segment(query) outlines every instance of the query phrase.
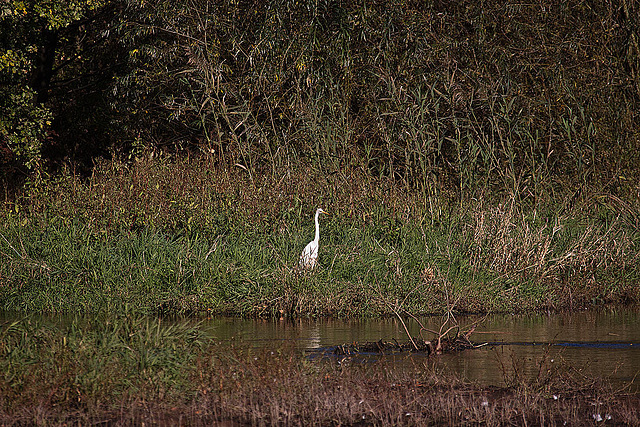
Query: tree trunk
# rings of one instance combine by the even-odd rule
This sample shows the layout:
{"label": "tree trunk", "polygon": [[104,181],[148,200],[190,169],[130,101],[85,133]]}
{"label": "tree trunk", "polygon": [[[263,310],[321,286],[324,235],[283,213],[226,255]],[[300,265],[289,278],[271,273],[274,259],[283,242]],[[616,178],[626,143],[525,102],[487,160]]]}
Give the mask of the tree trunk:
{"label": "tree trunk", "polygon": [[58,35],[57,31],[51,30],[44,28],[42,31],[42,43],[39,50],[34,75],[32,81],[32,87],[36,92],[36,101],[40,104],[44,103],[48,100],[50,88],[51,80],[53,76],[53,67],[55,59],[55,54],[58,42]]}

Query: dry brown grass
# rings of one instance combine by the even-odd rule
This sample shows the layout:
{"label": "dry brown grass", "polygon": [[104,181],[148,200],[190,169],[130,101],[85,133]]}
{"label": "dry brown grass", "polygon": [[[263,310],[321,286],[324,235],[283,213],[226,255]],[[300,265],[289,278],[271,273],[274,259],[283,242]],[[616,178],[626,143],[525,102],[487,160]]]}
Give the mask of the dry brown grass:
{"label": "dry brown grass", "polygon": [[[414,217],[426,201],[407,192],[404,187],[386,179],[375,180],[356,168],[327,175],[312,167],[284,168],[277,172],[253,175],[240,165],[230,166],[218,164],[212,157],[203,156],[168,158],[158,158],[153,155],[146,155],[131,163],[116,161],[104,161],[98,164],[89,178],[83,178],[67,171],[57,180],[26,189],[15,203],[35,214],[45,212],[63,217],[82,216],[105,227],[133,224],[172,227],[188,224],[205,226],[211,222],[211,217],[220,211],[254,225],[260,225],[281,219],[283,214],[287,212],[297,217],[315,206],[331,206],[332,214],[355,219],[366,224],[371,222],[371,205],[380,205],[405,219]],[[5,205],[12,206],[14,201],[6,198]],[[287,226],[279,221],[272,225]]]}
{"label": "dry brown grass", "polygon": [[566,213],[549,218],[535,218],[536,212],[523,212],[523,208],[510,201],[494,207],[480,207],[472,213],[473,222],[470,227],[477,250],[473,255],[471,261],[477,269],[488,268],[506,276],[524,274],[537,280],[557,281],[568,274],[578,274],[598,269],[624,268],[629,259],[625,254],[636,253],[630,260],[635,261],[638,257],[629,234],[620,226],[621,218],[616,216],[610,224],[589,224],[577,229],[578,235],[565,245],[557,244],[564,238],[563,234],[575,232],[576,212],[571,215]]}
{"label": "dry brown grass", "polygon": [[566,374],[546,375],[544,381],[521,382],[506,388],[477,386],[438,372],[426,364],[418,364],[412,369],[399,369],[386,362],[350,365],[349,360],[310,363],[288,349],[256,350],[235,348],[225,349],[218,348],[199,358],[192,375],[190,395],[167,399],[147,398],[142,390],[138,395],[124,395],[120,400],[102,403],[90,409],[82,402],[70,398],[54,406],[46,405],[44,397],[22,405],[0,416],[3,425],[37,424],[48,425],[103,423],[114,425],[150,424],[159,425],[379,425],[592,425],[599,415],[608,424],[623,425],[637,425],[640,421],[640,396],[622,394],[595,382],[582,387]]}

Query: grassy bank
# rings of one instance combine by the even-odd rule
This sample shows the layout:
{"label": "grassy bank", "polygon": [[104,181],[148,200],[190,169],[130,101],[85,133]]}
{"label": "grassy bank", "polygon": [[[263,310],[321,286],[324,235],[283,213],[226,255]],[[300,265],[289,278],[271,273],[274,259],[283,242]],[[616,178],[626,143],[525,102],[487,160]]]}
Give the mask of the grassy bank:
{"label": "grassy bank", "polygon": [[[251,176],[241,167],[225,168],[205,159],[144,159],[130,163],[106,162],[98,166],[89,178],[75,177],[71,172],[30,184],[17,198],[6,202],[0,214],[0,308],[29,312],[189,313],[195,312],[249,316],[375,316],[401,311],[416,313],[511,311],[576,308],[607,303],[635,303],[640,301],[639,220],[640,203],[631,186],[623,195],[587,188],[531,198],[508,192],[478,192],[461,197],[438,185],[429,192],[410,190],[400,182],[373,178],[356,168],[327,175],[312,167]],[[296,272],[298,256],[313,234],[313,213],[319,205],[332,213],[321,222],[320,268],[311,275]]]}
{"label": "grassy bank", "polygon": [[[11,74],[19,97],[6,97],[7,119],[0,128],[0,192],[0,308],[27,312],[204,313],[249,316],[375,316],[400,312],[421,313],[550,310],[640,301],[640,168],[640,99],[637,7],[628,2],[553,7],[507,2],[418,3],[285,1],[211,4],[200,0],[177,6],[173,1],[119,2],[80,37],[60,34],[59,87],[42,88],[43,105],[21,104],[31,92],[27,77]],[[296,274],[297,257],[313,235],[313,213],[320,206],[333,214],[323,219],[319,270],[311,275]],[[22,29],[22,10],[4,23]],[[65,58],[84,58],[81,64],[65,69]]]}
{"label": "grassy bank", "polygon": [[436,371],[428,361],[416,362],[415,367],[398,369],[385,361],[368,364],[310,362],[290,347],[255,349],[240,343],[216,343],[192,322],[174,322],[167,324],[146,318],[122,317],[113,318],[87,317],[63,323],[52,324],[28,318],[0,325],[0,423],[4,425],[135,424],[141,423],[207,425],[217,422],[259,425],[351,425],[363,422],[375,425],[477,424],[498,425],[544,424],[592,425],[597,418],[622,425],[638,425],[638,396],[624,394],[595,379],[575,378],[563,368],[541,360],[540,374],[531,380],[512,376],[505,387],[482,387]]}

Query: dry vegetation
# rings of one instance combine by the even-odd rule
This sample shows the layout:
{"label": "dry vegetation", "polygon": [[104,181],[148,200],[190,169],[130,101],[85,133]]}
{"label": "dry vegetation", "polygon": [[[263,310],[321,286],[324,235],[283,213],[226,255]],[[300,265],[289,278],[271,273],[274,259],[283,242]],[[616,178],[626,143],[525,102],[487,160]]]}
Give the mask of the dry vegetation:
{"label": "dry vegetation", "polygon": [[574,374],[560,366],[540,360],[541,369],[535,378],[509,377],[506,387],[483,387],[437,371],[427,358],[416,359],[413,367],[398,367],[384,359],[374,363],[351,363],[349,358],[309,361],[288,345],[269,349],[258,349],[238,343],[216,343],[187,322],[165,324],[147,319],[119,318],[106,322],[86,319],[55,327],[27,319],[1,326],[0,364],[0,422],[4,425],[59,425],[101,423],[120,425],[156,424],[161,425],[418,425],[436,424],[459,425],[592,425],[599,417],[608,424],[635,425],[639,423],[639,396],[616,390],[603,383]]}

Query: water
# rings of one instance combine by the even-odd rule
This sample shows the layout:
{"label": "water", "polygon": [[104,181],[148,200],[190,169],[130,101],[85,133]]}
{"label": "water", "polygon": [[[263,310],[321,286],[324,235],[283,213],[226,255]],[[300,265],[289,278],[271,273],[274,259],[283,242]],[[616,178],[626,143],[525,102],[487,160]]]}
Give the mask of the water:
{"label": "water", "polygon": [[[477,349],[430,357],[418,354],[373,355],[349,359],[362,362],[385,358],[397,367],[421,365],[456,374],[482,385],[506,386],[514,378],[530,380],[544,374],[549,366],[560,365],[578,378],[600,378],[609,382],[615,387],[636,393],[640,393],[640,308],[629,309],[591,310],[564,314],[542,315],[492,315],[483,319],[471,337],[472,342],[489,344]],[[396,318],[363,320],[247,320],[231,318],[214,318],[202,321],[202,326],[218,340],[247,343],[258,347],[275,348],[286,342],[292,342],[296,348],[312,360],[343,363],[345,359],[327,355],[335,346],[348,343],[397,340],[403,343],[408,339],[402,325]],[[438,330],[443,320],[440,316],[419,319],[426,328]],[[45,320],[56,325],[80,321],[63,316],[49,316]],[[483,318],[475,316],[457,317],[460,325],[464,327]],[[418,336],[420,328],[416,321],[406,320],[411,336]],[[6,322],[21,316],[0,312],[0,321]],[[426,333],[424,339],[432,339],[433,335]]]}
{"label": "water", "polygon": [[[474,343],[486,342],[490,344],[478,349],[428,358],[422,355],[386,356],[398,363],[425,363],[447,372],[452,372],[483,385],[505,386],[514,377],[531,380],[544,374],[551,365],[561,365],[577,377],[601,378],[620,388],[629,387],[629,391],[640,392],[640,309],[613,309],[549,315],[492,315],[483,320],[471,337]],[[309,321],[213,319],[204,323],[220,340],[241,340],[259,346],[272,346],[276,342],[291,341],[311,358],[317,359],[338,344],[384,340],[406,341],[406,334],[398,319],[353,320],[347,321],[327,320]],[[420,319],[425,327],[436,330],[441,326],[442,317]],[[419,325],[414,321],[407,321],[407,327],[413,336],[419,335]],[[478,321],[480,317],[457,317],[458,322],[463,326]],[[424,334],[424,339],[432,339],[434,335]]]}

